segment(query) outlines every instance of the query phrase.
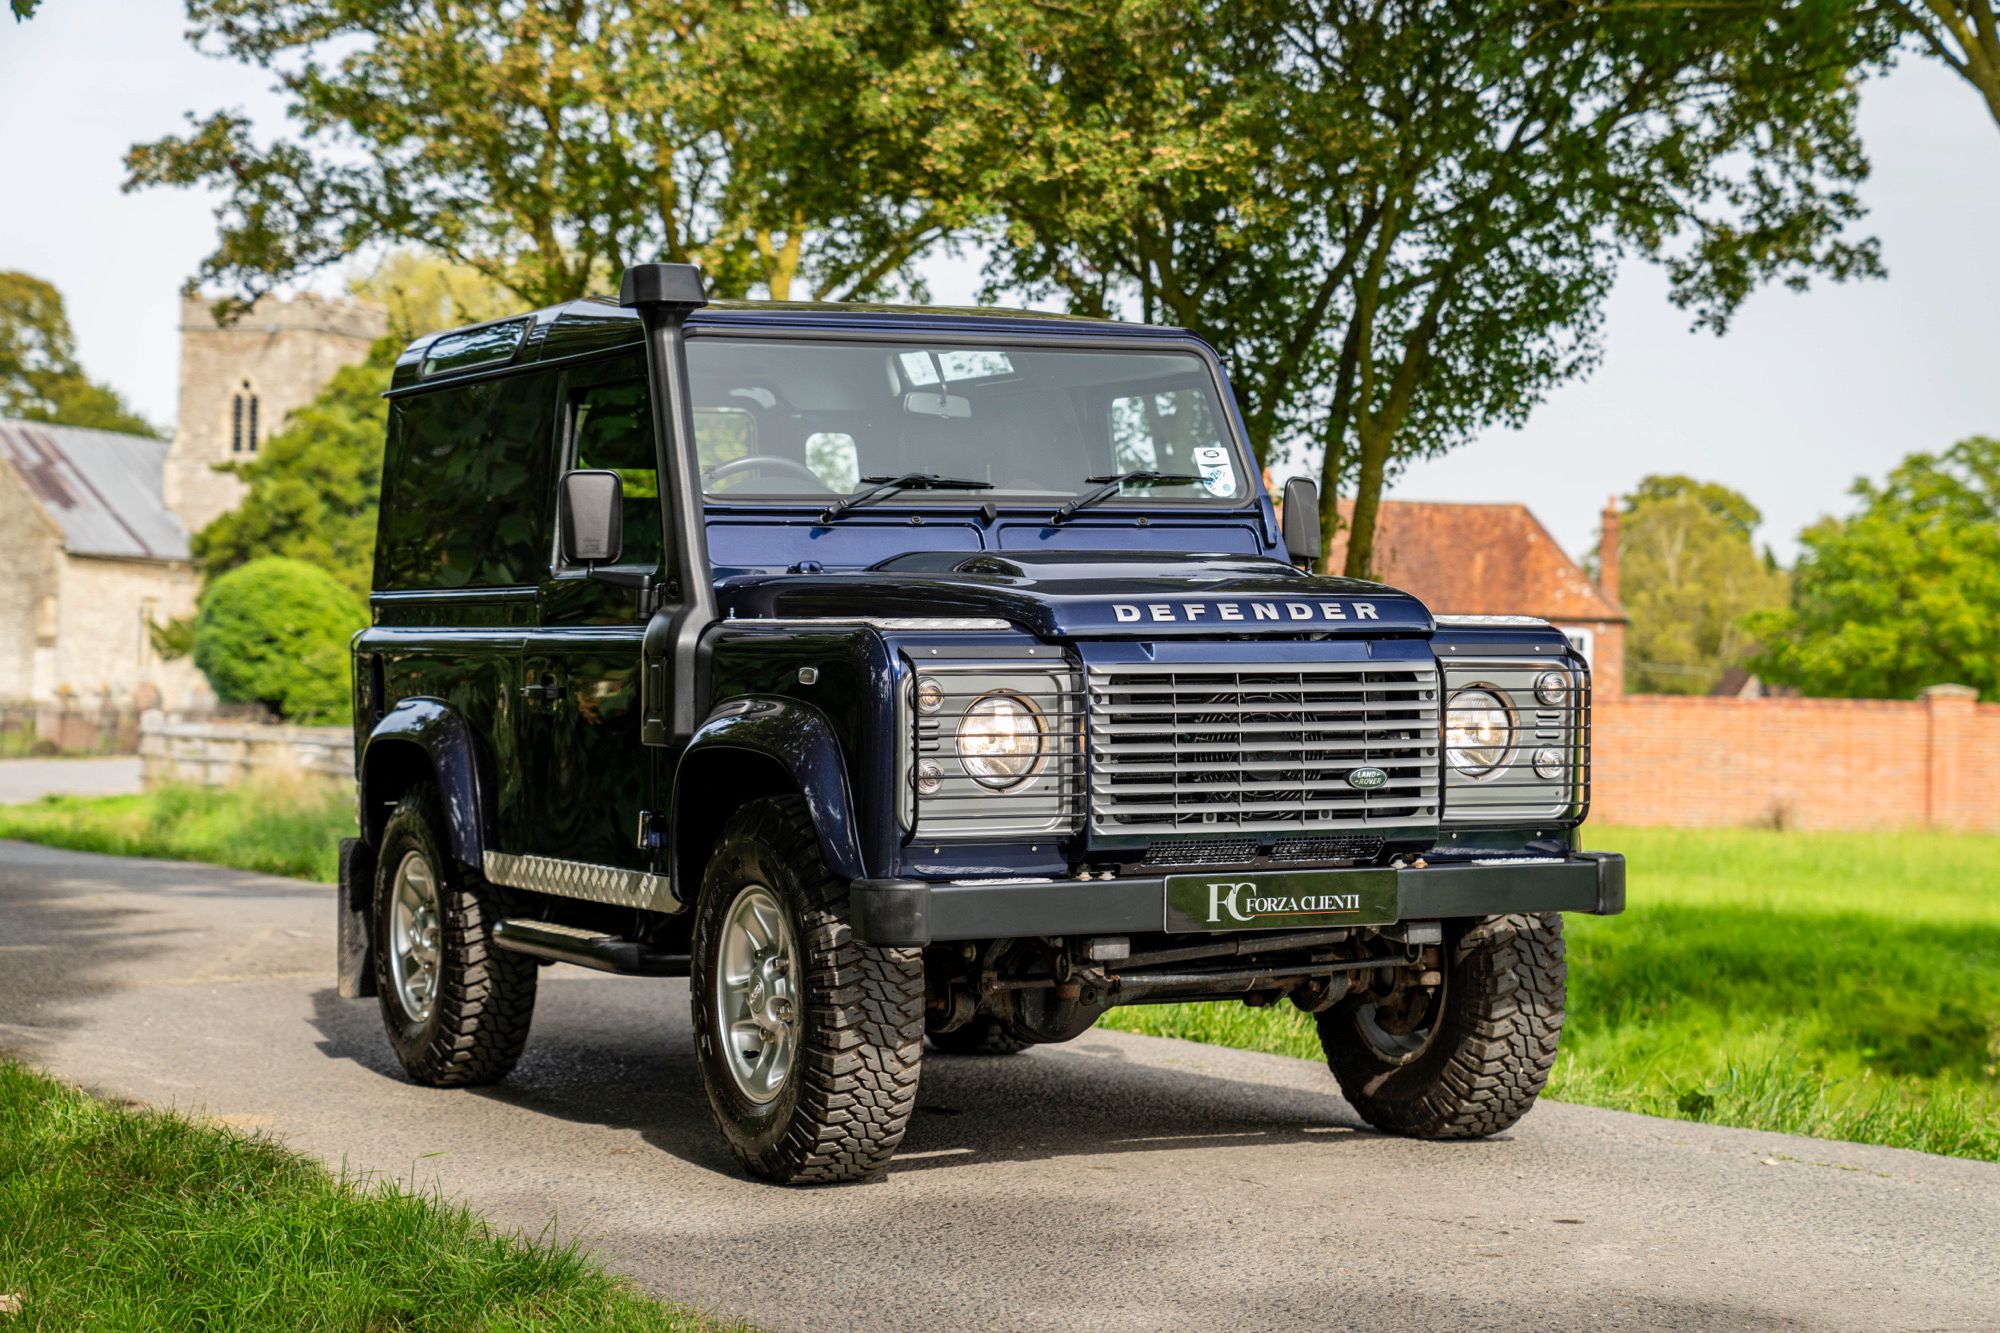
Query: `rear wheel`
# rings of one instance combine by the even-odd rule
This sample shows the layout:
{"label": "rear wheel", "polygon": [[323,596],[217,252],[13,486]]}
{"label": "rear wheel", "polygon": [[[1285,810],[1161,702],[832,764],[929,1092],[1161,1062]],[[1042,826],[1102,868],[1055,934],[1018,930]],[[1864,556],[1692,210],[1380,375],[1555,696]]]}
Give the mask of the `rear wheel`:
{"label": "rear wheel", "polygon": [[875,948],[855,940],[847,918],[848,887],[824,866],[806,805],[795,796],[752,801],[728,820],[708,865],[694,924],[690,992],[701,1069],[713,1116],[740,1161],[752,1174],[783,1183],[827,1183],[863,1179],[888,1165],[914,1110],[922,1052],[924,988],[921,955],[914,949]]}
{"label": "rear wheel", "polygon": [[495,948],[490,933],[501,915],[498,891],[451,857],[446,841],[442,799],[435,785],[419,784],[404,795],[385,827],[378,857],[372,919],[374,964],[379,1004],[390,1043],[410,1078],[431,1086],[470,1086],[497,1081],[514,1067],[526,1043],[536,995],[537,969],[534,959]]}
{"label": "rear wheel", "polygon": [[1433,1139],[1485,1137],[1513,1126],[1532,1106],[1548,1080],[1565,1014],[1566,967],[1560,914],[1497,916],[1467,923],[1447,938],[1438,986],[1427,991],[1405,989],[1388,998],[1363,993],[1319,1016],[1318,1028],[1324,1053],[1345,1097],[1368,1123],[1386,1132]]}

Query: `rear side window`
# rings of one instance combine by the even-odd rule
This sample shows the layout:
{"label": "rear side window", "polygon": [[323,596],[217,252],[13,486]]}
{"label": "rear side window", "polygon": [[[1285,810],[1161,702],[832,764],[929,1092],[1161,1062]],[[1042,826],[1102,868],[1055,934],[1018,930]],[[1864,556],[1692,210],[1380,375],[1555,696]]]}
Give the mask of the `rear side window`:
{"label": "rear side window", "polygon": [[554,374],[536,373],[449,387],[394,401],[390,414],[376,564],[376,587],[387,590],[516,586],[539,581],[550,537],[541,497],[549,488],[556,400]]}

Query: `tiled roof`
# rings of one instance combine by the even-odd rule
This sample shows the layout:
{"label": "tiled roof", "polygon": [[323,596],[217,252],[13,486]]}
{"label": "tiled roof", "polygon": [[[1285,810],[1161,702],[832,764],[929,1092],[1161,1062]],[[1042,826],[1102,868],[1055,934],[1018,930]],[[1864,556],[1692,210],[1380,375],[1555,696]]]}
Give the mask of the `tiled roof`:
{"label": "tiled roof", "polygon": [[[1623,609],[1607,599],[1524,505],[1384,501],[1378,513],[1375,542],[1374,578],[1415,594],[1437,614],[1526,614],[1560,622],[1625,621]],[[1347,531],[1345,524],[1332,540],[1328,568],[1338,572],[1345,557]],[[1352,501],[1342,500],[1343,521],[1351,515]]]}
{"label": "tiled roof", "polygon": [[189,537],[162,498],[166,442],[144,437],[83,428],[0,419],[0,459],[13,468],[35,500],[61,530],[64,551],[79,555],[166,560],[189,559]]}

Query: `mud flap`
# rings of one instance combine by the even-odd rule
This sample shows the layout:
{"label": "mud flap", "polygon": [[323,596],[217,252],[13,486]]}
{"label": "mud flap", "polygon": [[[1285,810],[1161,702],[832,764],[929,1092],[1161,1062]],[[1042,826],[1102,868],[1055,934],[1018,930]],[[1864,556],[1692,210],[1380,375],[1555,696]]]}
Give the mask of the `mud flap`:
{"label": "mud flap", "polygon": [[377,993],[371,954],[371,915],[376,863],[375,850],[360,838],[341,839],[339,854],[339,882],[337,890],[336,971],[338,996],[345,999],[374,997]]}

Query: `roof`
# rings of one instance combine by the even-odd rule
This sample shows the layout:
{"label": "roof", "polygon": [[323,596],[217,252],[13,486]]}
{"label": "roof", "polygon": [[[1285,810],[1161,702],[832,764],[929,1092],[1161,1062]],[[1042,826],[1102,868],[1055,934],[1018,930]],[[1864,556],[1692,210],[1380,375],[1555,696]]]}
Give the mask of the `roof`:
{"label": "roof", "polygon": [[60,530],[64,551],[77,555],[162,560],[188,560],[189,537],[163,500],[163,475],[168,443],[146,437],[76,427],[0,419],[0,457],[13,468],[30,495]]}
{"label": "roof", "polygon": [[[691,312],[686,323],[689,331],[753,328],[829,332],[864,328],[921,334],[956,333],[972,336],[994,333],[1191,339],[1185,330],[1056,313],[992,307],[946,307],[886,304],[717,300]],[[392,378],[391,393],[446,379],[434,363],[424,374],[424,364],[433,344],[448,337],[460,342],[471,330],[496,330],[524,325],[506,338],[504,347],[489,343],[472,374],[488,374],[504,366],[550,361],[639,345],[644,337],[638,312],[605,297],[593,296],[461,329],[441,330],[415,339],[400,355]]]}
{"label": "roof", "polygon": [[[1484,615],[1523,614],[1558,622],[1625,621],[1623,609],[1603,594],[1524,505],[1384,501],[1376,519],[1374,577],[1417,595],[1437,614]],[[1330,543],[1329,566],[1337,569],[1344,559],[1351,500],[1340,501],[1344,525]]]}

